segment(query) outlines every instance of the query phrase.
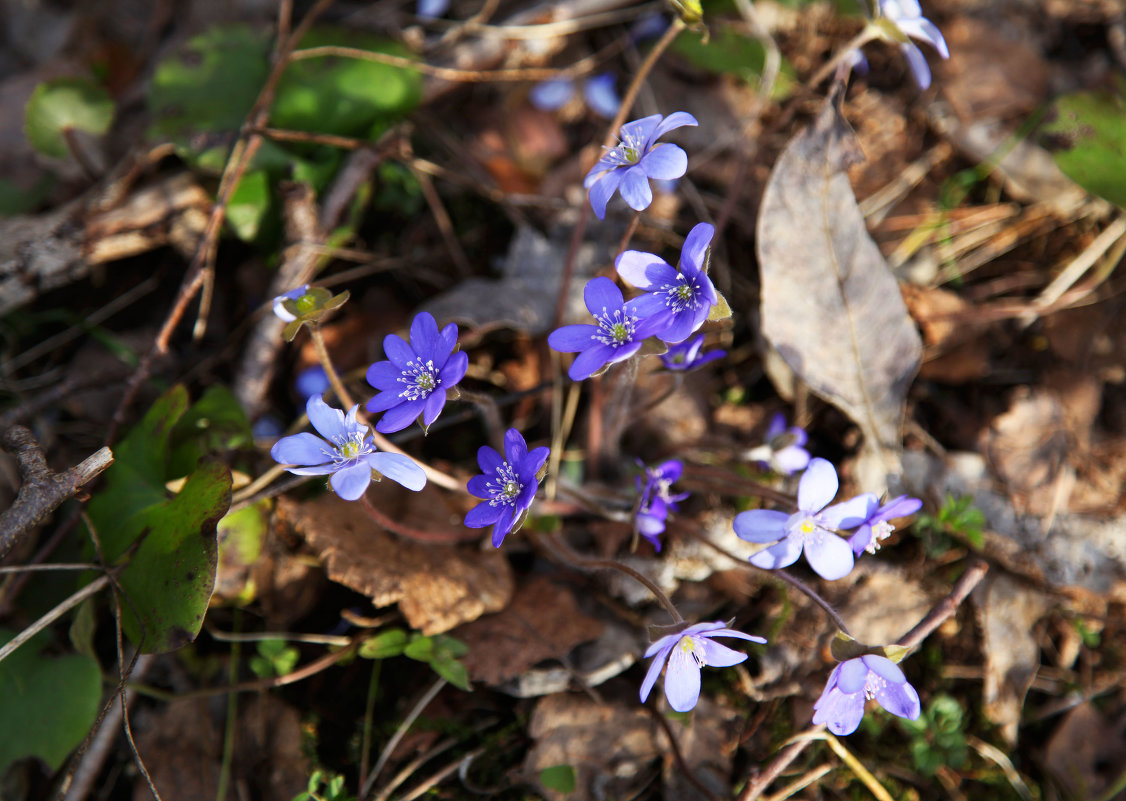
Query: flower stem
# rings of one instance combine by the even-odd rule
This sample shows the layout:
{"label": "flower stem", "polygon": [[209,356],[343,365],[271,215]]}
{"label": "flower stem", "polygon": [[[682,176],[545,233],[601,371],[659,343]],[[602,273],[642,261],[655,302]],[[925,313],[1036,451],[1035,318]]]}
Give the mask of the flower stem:
{"label": "flower stem", "polygon": [[614,560],[592,559],[580,556],[573,551],[555,535],[545,535],[541,540],[549,544],[550,549],[566,561],[576,566],[594,569],[613,569],[630,577],[647,588],[673,619],[674,624],[685,623],[684,619],[666,593],[649,578],[635,569]]}
{"label": "flower stem", "polygon": [[842,632],[848,636],[852,636],[844,620],[832,606],[814,590],[799,579],[791,575],[782,569],[764,571],[780,578],[787,583],[806,595],[824,610]]}
{"label": "flower stem", "polygon": [[350,394],[344,385],[335,367],[327,350],[319,325],[313,324],[307,326],[319,360],[328,378],[334,393],[344,408],[349,409],[355,404]]}

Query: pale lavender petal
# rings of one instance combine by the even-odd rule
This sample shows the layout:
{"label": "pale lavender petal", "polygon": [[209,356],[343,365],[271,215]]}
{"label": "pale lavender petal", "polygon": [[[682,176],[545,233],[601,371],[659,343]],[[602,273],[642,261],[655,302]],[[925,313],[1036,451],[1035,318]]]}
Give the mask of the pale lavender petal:
{"label": "pale lavender petal", "polygon": [[885,657],[875,654],[865,654],[859,658],[868,669],[887,681],[896,684],[902,684],[906,682],[906,676],[899,667],[891,660]]}
{"label": "pale lavender petal", "polygon": [[897,21],[897,25],[903,33],[914,39],[926,42],[934,47],[943,59],[949,58],[949,51],[943,36],[937,27],[927,19],[920,17],[915,19]]}
{"label": "pale lavender petal", "polygon": [[624,142],[628,141],[643,142],[655,138],[654,131],[662,119],[660,113],[626,123],[620,130],[620,140]]}
{"label": "pale lavender petal", "polygon": [[760,644],[766,644],[767,639],[759,636],[746,634],[740,631],[724,627],[723,622],[718,622],[712,625],[720,627],[714,629],[708,630],[706,636],[709,637],[732,637],[742,639]]}
{"label": "pale lavender petal", "polygon": [[300,433],[294,435],[281,438],[272,447],[270,453],[272,458],[280,464],[287,465],[317,465],[332,461],[332,456],[327,444],[321,439],[310,433]]}
{"label": "pale lavender petal", "polygon": [[881,507],[873,520],[889,520],[912,515],[919,511],[923,504],[922,500],[905,495],[901,495],[888,502]]}
{"label": "pale lavender petal", "polygon": [[345,500],[352,501],[357,500],[364,494],[371,480],[371,470],[366,462],[361,462],[352,466],[336,471],[330,478],[330,484],[338,496]]}
{"label": "pale lavender petal", "polygon": [[667,283],[674,283],[678,277],[677,271],[668,263],[651,253],[630,250],[624,252],[616,259],[615,266],[619,275],[631,285],[640,289],[649,290]]}
{"label": "pale lavender petal", "polygon": [[914,720],[918,719],[921,711],[920,699],[915,689],[909,683],[880,685],[875,691],[874,695],[880,706],[890,713],[907,719]]}
{"label": "pale lavender petal", "polygon": [[647,513],[638,513],[635,517],[635,525],[638,532],[642,535],[648,537],[656,537],[663,533],[666,529],[666,523],[664,518],[659,518]]}
{"label": "pale lavender petal", "polygon": [[671,650],[664,682],[666,696],[671,707],[678,712],[687,712],[694,708],[699,698],[701,682],[700,668],[691,654],[678,644]]}
{"label": "pale lavender petal", "polygon": [[645,210],[651,204],[653,197],[646,173],[638,166],[628,168],[624,171],[619,190],[622,197],[630,207],[637,211]]}
{"label": "pale lavender petal", "polygon": [[865,524],[858,527],[854,533],[848,539],[849,544],[854,554],[858,557],[866,550],[872,539],[872,529],[870,525]]}
{"label": "pale lavender petal", "polygon": [[640,690],[640,700],[643,704],[647,699],[662,669],[675,642],[665,642],[672,637],[664,637],[651,645],[645,656],[657,655],[650,664]]}
{"label": "pale lavender petal", "polygon": [[616,79],[613,73],[608,72],[590,78],[584,83],[583,92],[587,104],[593,112],[605,118],[610,119],[616,115],[621,105],[621,100],[616,91]]}
{"label": "pale lavender petal", "polygon": [[336,464],[331,462],[326,464],[298,467],[287,467],[286,469],[291,473],[297,475],[326,475],[334,472],[339,468]]}
{"label": "pale lavender petal", "polygon": [[[651,643],[643,654],[643,658],[648,658],[658,653],[658,651],[665,650],[665,654],[659,657],[657,661],[663,664],[672,648],[677,643],[684,632],[679,632],[675,634],[666,635]],[[684,631],[689,631],[692,629],[688,629]]]}
{"label": "pale lavender petal", "polygon": [[815,706],[815,713],[812,720],[813,724],[825,724],[833,734],[840,736],[848,735],[855,731],[859,725],[864,713],[864,697],[862,693],[846,694],[835,688],[826,690]]}
{"label": "pale lavender petal", "polygon": [[675,112],[664,119],[653,131],[651,135],[651,139],[655,139],[659,138],[668,132],[677,128],[685,126],[697,126],[698,122],[695,117],[685,112]]}
{"label": "pale lavender petal", "polygon": [[682,177],[687,171],[687,155],[683,149],[676,145],[667,143],[658,143],[639,161],[639,166],[650,179],[672,180]]}
{"label": "pale lavender petal", "polygon": [[860,525],[869,519],[875,512],[879,504],[878,497],[872,493],[864,493],[848,500],[828,507],[820,513],[819,518],[826,527],[837,529],[850,529]]}
{"label": "pale lavender petal", "polygon": [[822,530],[819,537],[811,541],[806,542],[804,548],[806,558],[813,570],[826,580],[836,580],[845,576],[854,568],[854,554],[847,541],[832,533]]}
{"label": "pale lavender petal", "polygon": [[931,72],[925,56],[917,46],[909,43],[902,43],[900,47],[908,61],[914,77],[920,89],[925,90],[931,85]]}
{"label": "pale lavender petal", "polygon": [[543,81],[534,85],[529,94],[529,98],[533,105],[541,110],[550,111],[557,110],[566,104],[574,95],[574,82],[570,79],[563,78]]}
{"label": "pale lavender petal", "polygon": [[[621,169],[614,169],[603,172],[601,176],[592,181],[589,186],[589,199],[593,210],[599,220],[604,219],[608,202],[618,189],[624,174]],[[588,173],[587,181],[591,181],[591,177]]]}
{"label": "pale lavender petal", "polygon": [[549,334],[548,343],[551,348],[559,352],[576,352],[581,351],[589,347],[594,343],[593,336],[598,331],[598,327],[590,324],[576,324],[563,326]]}
{"label": "pale lavender petal", "polygon": [[341,443],[348,438],[349,433],[345,426],[345,417],[342,411],[329,406],[318,396],[311,396],[306,402],[306,411],[310,422],[317,431],[327,440],[331,443]]}
{"label": "pale lavender petal", "polygon": [[765,569],[775,569],[788,566],[796,561],[802,552],[802,544],[800,539],[796,537],[788,537],[778,543],[752,555],[749,560],[752,564]]}
{"label": "pale lavender petal", "polygon": [[426,475],[423,469],[409,457],[401,454],[380,452],[366,455],[367,463],[384,476],[410,490],[419,491],[426,485]]}
{"label": "pale lavender petal", "polygon": [[854,658],[841,663],[836,673],[836,685],[843,693],[850,694],[858,692],[865,687],[868,675],[868,668],[861,658]]}
{"label": "pale lavender petal", "polygon": [[712,667],[726,667],[741,663],[747,659],[747,654],[732,649],[706,638],[698,638],[697,643],[703,647],[705,664]]}
{"label": "pale lavender petal", "polygon": [[789,517],[785,512],[770,510],[751,510],[737,514],[732,525],[738,537],[747,541],[757,543],[771,543],[776,542],[785,536],[787,521]]}
{"label": "pale lavender petal", "polygon": [[808,451],[795,445],[790,445],[776,452],[771,461],[771,466],[780,473],[791,475],[805,469],[808,465],[811,457]]}
{"label": "pale lavender petal", "polygon": [[799,509],[806,512],[818,512],[831,502],[839,487],[836,471],[832,464],[825,459],[814,457],[810,462],[808,467],[799,481],[798,495],[797,500]]}

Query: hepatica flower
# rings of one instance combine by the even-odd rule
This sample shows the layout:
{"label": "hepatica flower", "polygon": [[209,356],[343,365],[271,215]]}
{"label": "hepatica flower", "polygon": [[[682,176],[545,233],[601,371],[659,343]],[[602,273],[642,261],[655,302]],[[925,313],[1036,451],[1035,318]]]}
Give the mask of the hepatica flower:
{"label": "hepatica flower", "polygon": [[389,359],[371,364],[366,375],[367,381],[380,392],[367,402],[366,408],[369,413],[385,412],[375,429],[382,433],[392,433],[407,427],[421,415],[424,427],[432,424],[444,408],[448,393],[464,376],[468,367],[468,355],[462,352],[454,352],[458,333],[457,324],[450,323],[439,332],[435,319],[427,312],[420,312],[412,321],[409,343],[393,333],[384,338],[384,352]]}
{"label": "hepatica flower", "polygon": [[308,292],[310,286],[307,284],[301,286],[273,298],[272,304],[273,312],[278,318],[287,323],[292,322],[296,319],[296,315],[285,308],[285,301],[296,301]]}
{"label": "hepatica flower", "polygon": [[804,447],[808,440],[807,432],[799,426],[787,427],[785,416],[779,412],[772,417],[764,435],[765,443],[747,452],[745,458],[768,466],[772,470],[785,475],[792,475],[805,469],[810,463],[810,454]]}
{"label": "hepatica flower", "polygon": [[666,369],[679,372],[684,372],[694,370],[712,361],[722,358],[726,355],[726,351],[718,349],[705,353],[701,352],[705,338],[702,333],[695,338],[670,346],[666,353],[660,355],[660,359]]}
{"label": "hepatica flower", "polygon": [[517,429],[509,429],[504,436],[504,456],[488,445],[478,449],[478,461],[482,474],[470,479],[467,486],[472,495],[484,499],[467,514],[464,522],[467,527],[476,528],[494,525],[492,540],[494,547],[500,547],[505,536],[520,525],[533,501],[549,452],[548,447],[539,447],[529,451],[524,438]]}
{"label": "hepatica flower", "polygon": [[640,701],[645,703],[664,665],[668,663],[664,685],[665,693],[671,707],[678,712],[687,712],[694,708],[699,698],[701,683],[700,671],[703,666],[720,667],[732,666],[746,660],[747,655],[714,642],[714,637],[734,637],[762,644],[767,642],[764,638],[746,634],[726,627],[723,621],[693,624],[680,632],[662,637],[650,645],[644,657],[654,657],[640,688]]}
{"label": "hepatica flower", "polygon": [[851,528],[864,518],[867,500],[863,496],[826,508],[836,494],[839,485],[835,469],[832,464],[822,458],[813,458],[800,480],[798,490],[798,511],[793,514],[770,510],[752,510],[737,514],[733,527],[740,538],[755,543],[775,543],[751,556],[751,563],[766,569],[782,568],[794,563],[803,552],[812,569],[826,580],[837,580],[848,574],[854,566],[854,554],[848,543],[832,529]]}
{"label": "hepatica flower", "polygon": [[834,735],[848,735],[855,731],[863,717],[867,700],[874,699],[887,711],[897,716],[912,720],[918,719],[921,709],[919,696],[898,666],[888,658],[871,653],[838,664],[833,670],[822,694],[814,706],[815,713],[811,721],[815,724],[825,724]]}
{"label": "hepatica flower", "polygon": [[625,302],[620,289],[609,278],[597,277],[589,281],[584,290],[586,306],[595,319],[595,324],[579,324],[562,326],[547,337],[550,347],[559,352],[579,352],[567,373],[575,381],[584,380],[608,364],[619,362],[629,358],[637,352],[645,339],[663,330],[669,323],[669,314],[646,315],[640,312],[635,301]]}
{"label": "hepatica flower", "polygon": [[620,131],[620,143],[606,151],[584,179],[584,187],[589,190],[592,208],[599,219],[603,219],[608,201],[617,190],[629,206],[638,211],[648,208],[653,198],[648,179],[676,179],[684,175],[687,168],[687,155],[680,146],[656,141],[664,134],[679,127],[698,125],[697,119],[685,112],[676,112],[666,117],[654,115],[626,123]]}
{"label": "hepatica flower", "polygon": [[689,497],[689,493],[671,493],[671,485],[679,479],[683,472],[683,463],[678,460],[669,460],[653,468],[645,467],[645,478],[637,477],[637,484],[641,497],[634,519],[634,526],[637,532],[649,540],[658,552],[661,548],[660,536],[665,530],[669,513],[677,511],[677,503]]}
{"label": "hepatica flower", "polygon": [[398,454],[377,452],[371,438],[369,428],[357,421],[358,404],[346,414],[329,406],[318,396],[311,396],[307,402],[306,409],[310,422],[322,437],[307,432],[280,438],[271,449],[271,456],[291,473],[302,475],[330,475],[329,483],[335,493],[345,500],[357,500],[363,495],[372,479],[373,470],[411,490],[418,491],[425,486],[426,480],[424,471],[408,457]]}
{"label": "hepatica flower", "polygon": [[866,505],[864,518],[848,541],[856,557],[866,551],[873,554],[881,548],[881,542],[888,537],[895,528],[887,521],[915,514],[922,506],[922,500],[904,495],[899,496],[881,506],[875,494],[867,493],[858,498],[863,498]]}
{"label": "hepatica flower", "polygon": [[[942,34],[934,24],[922,16],[921,8],[917,0],[880,0],[880,13],[894,24],[904,36],[928,43],[936,50],[943,59],[949,59],[949,50]],[[907,59],[918,86],[925,91],[931,83],[931,72],[926,59],[919,47],[909,41],[899,41],[899,46]]]}
{"label": "hepatica flower", "polygon": [[[614,117],[622,102],[616,91],[616,79],[613,73],[606,72],[589,78],[583,84],[583,98],[590,109],[597,114],[608,119]],[[529,96],[533,105],[541,110],[548,111],[558,110],[569,103],[575,92],[575,82],[570,79],[562,78],[539,82],[532,89]]]}
{"label": "hepatica flower", "polygon": [[709,245],[714,234],[714,227],[707,223],[699,223],[690,232],[682,248],[679,271],[655,255],[638,251],[625,251],[616,259],[616,268],[622,279],[647,293],[633,300],[637,309],[646,316],[666,311],[672,314],[669,326],[656,336],[667,342],[674,343],[683,341],[703,324],[712,309],[718,302],[719,296],[706,271]]}

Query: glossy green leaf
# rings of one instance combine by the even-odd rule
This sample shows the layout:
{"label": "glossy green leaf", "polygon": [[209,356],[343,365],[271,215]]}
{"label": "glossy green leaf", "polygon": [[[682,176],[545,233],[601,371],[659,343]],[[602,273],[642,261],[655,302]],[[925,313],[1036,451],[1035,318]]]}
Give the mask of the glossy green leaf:
{"label": "glossy green leaf", "polygon": [[366,640],[359,646],[358,653],[361,657],[371,659],[379,659],[391,657],[402,654],[408,642],[408,635],[404,630],[395,628],[380,633]]}
{"label": "glossy green leaf", "polygon": [[[295,61],[288,67],[280,80],[270,117],[272,125],[279,128],[363,138],[376,136],[390,124],[415,108],[421,99],[422,77],[417,71],[360,59],[329,57]],[[322,27],[311,30],[301,41],[300,49],[327,46],[342,46],[410,58],[410,51],[394,41],[347,29]]]}
{"label": "glossy green leaf", "polygon": [[33,92],[25,108],[24,129],[29,141],[36,150],[45,155],[61,158],[68,156],[70,152],[65,135],[67,131],[79,131],[99,135],[108,131],[114,117],[114,104],[107,91],[88,77],[65,77],[39,84]]}
{"label": "glossy green leaf", "polygon": [[[86,655],[45,656],[41,651],[50,639],[42,633],[0,662],[0,718],[7,723],[0,728],[0,773],[4,773],[12,761],[26,757],[41,758],[52,771],[57,770],[70,752],[80,743],[94,723],[101,700],[101,673],[97,661]],[[10,631],[0,631],[0,643],[7,643],[15,634]]]}
{"label": "glossy green leaf", "polygon": [[547,789],[563,793],[569,793],[574,792],[577,786],[576,772],[573,766],[565,764],[548,767],[542,770],[539,775],[540,784]]}
{"label": "glossy green leaf", "polygon": [[225,453],[252,445],[253,437],[245,412],[233,393],[223,385],[216,384],[208,388],[196,403],[192,405],[172,430],[170,443],[171,453],[167,476],[173,478],[187,475],[205,455]]}
{"label": "glossy green leaf", "polygon": [[1126,209],[1126,81],[1119,81],[1117,92],[1081,92],[1058,97],[1050,108],[1040,131],[1040,141],[1050,151],[1061,170],[1086,190]]}

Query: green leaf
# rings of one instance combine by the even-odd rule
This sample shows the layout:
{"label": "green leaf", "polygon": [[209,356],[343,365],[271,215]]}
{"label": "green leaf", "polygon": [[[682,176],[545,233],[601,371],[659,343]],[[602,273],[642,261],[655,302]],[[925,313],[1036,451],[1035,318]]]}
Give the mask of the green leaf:
{"label": "green leaf", "polygon": [[254,170],[245,174],[232,194],[229,203],[226,217],[227,223],[238,238],[251,243],[262,241],[265,237],[267,223],[276,204],[269,177],[264,170]]}
{"label": "green leaf", "polygon": [[575,791],[577,785],[576,772],[573,766],[566,764],[562,764],[549,767],[542,770],[539,775],[540,784],[547,789],[563,793],[570,793]]}
{"label": "green leaf", "polygon": [[283,676],[293,671],[299,657],[299,651],[281,638],[271,638],[258,642],[257,647],[259,655],[250,659],[250,667],[255,674],[262,678],[268,678],[274,676]]}
{"label": "green leaf", "polygon": [[[0,718],[8,723],[0,728],[0,774],[14,761],[28,756],[41,758],[53,772],[57,770],[71,750],[79,744],[95,721],[101,699],[101,673],[97,661],[85,655],[73,654],[55,657],[42,655],[41,650],[50,641],[46,633],[37,636],[0,662]],[[15,634],[10,631],[0,631],[0,643],[7,643]]]}
{"label": "green leaf", "polygon": [[395,628],[380,633],[364,641],[359,647],[358,652],[359,656],[369,659],[381,659],[396,656],[403,653],[408,641],[408,635],[401,629]]}
{"label": "green leaf", "polygon": [[[421,99],[422,77],[417,71],[360,59],[331,57],[298,60],[288,66],[279,83],[270,116],[271,124],[278,128],[364,138],[376,136],[416,107]],[[325,46],[342,46],[410,58],[410,51],[394,41],[353,30],[320,26],[310,31],[300,42],[301,49]]]}
{"label": "green leaf", "polygon": [[1115,92],[1094,91],[1074,93],[1057,98],[1050,107],[1040,131],[1040,143],[1050,151],[1061,170],[1086,190],[1126,209],[1126,81],[1120,79]]}
{"label": "green leaf", "polygon": [[13,216],[30,212],[42,203],[55,184],[55,176],[50,173],[45,173],[37,178],[33,186],[26,188],[7,178],[0,177],[0,216]]}
{"label": "green leaf", "polygon": [[430,661],[431,668],[440,676],[458,688],[468,692],[472,690],[467,671],[462,663],[453,658],[437,658]]}
{"label": "green leaf", "polygon": [[171,452],[167,476],[173,478],[187,475],[205,455],[225,453],[252,445],[253,437],[249,423],[242,407],[232,392],[223,385],[213,385],[207,389],[201,397],[186,413],[172,429],[170,441]]}
{"label": "green leaf", "polygon": [[64,134],[68,131],[81,131],[101,136],[108,130],[113,120],[114,104],[107,91],[91,79],[83,77],[65,77],[39,84],[33,92],[25,108],[24,129],[28,140],[37,151],[45,155],[60,158],[68,157],[70,150]]}
{"label": "green leaf", "polygon": [[[757,83],[765,64],[765,49],[760,42],[728,26],[724,26],[706,36],[703,32],[687,31],[680,34],[670,48],[697,67],[712,73],[732,75],[748,83]],[[786,96],[795,84],[792,68],[784,59],[772,92],[774,100]]]}
{"label": "green leaf", "polygon": [[270,43],[265,34],[240,24],[213,27],[188,41],[181,49],[164,59],[157,67],[150,84],[147,99],[153,122],[148,131],[150,137],[173,140],[182,156],[201,168],[221,171],[236,134],[245,120],[268,76]]}
{"label": "green leaf", "polygon": [[170,498],[165,487],[171,431],[187,410],[187,391],[180,385],[160,397],[141,422],[118,444],[115,463],[107,470],[105,487],[89,502],[89,514],[108,560],[130,562],[120,575],[124,626],[128,635],[146,652],[169,651],[195,639],[214,588],[217,564],[216,525],[230,507],[230,470],[216,461],[204,461],[189,475],[178,493]]}

